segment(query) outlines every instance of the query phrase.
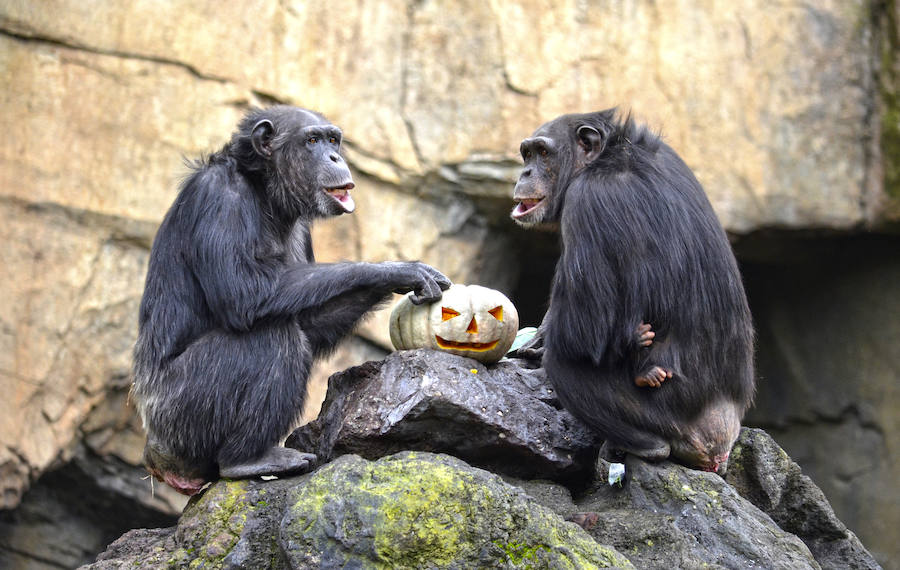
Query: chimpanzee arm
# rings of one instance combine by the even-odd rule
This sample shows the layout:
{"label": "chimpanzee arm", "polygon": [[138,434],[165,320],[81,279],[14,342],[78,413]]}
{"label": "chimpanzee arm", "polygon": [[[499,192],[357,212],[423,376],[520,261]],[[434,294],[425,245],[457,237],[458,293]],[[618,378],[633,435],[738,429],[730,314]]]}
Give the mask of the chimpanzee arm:
{"label": "chimpanzee arm", "polygon": [[437,299],[451,282],[441,273],[420,262],[348,263],[325,264],[307,263],[286,263],[272,253],[280,248],[276,238],[267,231],[262,212],[251,195],[252,191],[239,176],[222,181],[223,173],[213,170],[197,183],[196,191],[192,193],[194,206],[184,209],[197,217],[191,221],[191,263],[196,281],[200,284],[206,303],[214,317],[224,327],[231,330],[248,330],[257,320],[291,316],[320,306],[347,293],[362,290],[373,290],[383,297],[391,292],[415,292],[413,301],[419,303]]}
{"label": "chimpanzee arm", "polygon": [[330,301],[356,291],[370,290],[382,297],[392,292],[403,293],[414,291],[412,301],[416,304],[439,299],[443,290],[450,286],[450,281],[435,269],[418,262],[396,262],[362,263],[300,264],[291,266],[280,274],[274,293],[260,308],[260,316],[271,316],[295,314],[321,307]]}
{"label": "chimpanzee arm", "polygon": [[326,355],[337,346],[340,341],[351,332],[356,325],[369,311],[377,309],[379,305],[390,300],[390,295],[371,289],[349,292],[334,298],[322,305],[302,311],[297,315],[296,319],[306,336],[312,353],[315,358]]}
{"label": "chimpanzee arm", "polygon": [[543,327],[545,331],[545,346],[553,346],[553,351],[571,360],[588,358],[598,366],[608,351],[621,351],[622,322],[629,300],[622,298],[619,271],[616,255],[618,251],[629,252],[625,238],[607,224],[601,224],[597,220],[605,220],[605,205],[599,202],[600,198],[609,199],[604,193],[609,190],[595,182],[576,179],[568,190],[567,203],[563,213],[562,255],[554,277],[550,306]]}

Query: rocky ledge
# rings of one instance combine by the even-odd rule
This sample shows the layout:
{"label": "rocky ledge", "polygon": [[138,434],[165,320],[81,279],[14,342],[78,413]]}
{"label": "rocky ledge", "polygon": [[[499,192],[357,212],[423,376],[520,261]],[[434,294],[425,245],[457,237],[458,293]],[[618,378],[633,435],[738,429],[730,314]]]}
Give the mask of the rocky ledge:
{"label": "rocky ledge", "polygon": [[[597,443],[588,431],[558,405],[540,370],[531,370],[510,359],[488,367],[465,358],[422,350],[402,352],[332,375],[320,419],[294,433],[288,444],[319,453],[323,464],[308,475],[272,480],[220,481],[190,501],[175,528],[131,530],[116,541],[87,568],[162,567],[237,568],[593,568],[880,568],[858,539],[836,517],[821,491],[764,431],[745,428],[735,446],[726,478],[665,462],[653,465],[629,456],[622,479],[610,477],[611,465],[596,456]],[[584,527],[567,521],[572,518],[588,522]]]}

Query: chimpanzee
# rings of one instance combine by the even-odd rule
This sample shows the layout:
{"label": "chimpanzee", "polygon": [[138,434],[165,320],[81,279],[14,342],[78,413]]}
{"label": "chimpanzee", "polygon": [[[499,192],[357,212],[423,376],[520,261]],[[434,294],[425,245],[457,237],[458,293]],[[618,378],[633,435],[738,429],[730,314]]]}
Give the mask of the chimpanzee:
{"label": "chimpanzee", "polygon": [[554,275],[549,307],[535,339],[518,354],[539,358],[563,405],[606,439],[606,452],[624,451],[653,461],[671,456],[687,465],[711,471],[723,470],[743,416],[754,396],[753,337],[751,318],[738,267],[725,234],[699,182],[678,155],[655,134],[612,109],[593,113],[564,115],[545,124],[520,144],[524,166],[514,190],[513,220],[526,227],[559,223],[562,248]]}
{"label": "chimpanzee", "polygon": [[134,354],[134,397],[148,435],[143,459],[151,474],[186,495],[196,494],[207,482],[220,477],[239,478],[307,470],[316,457],[278,445],[295,425],[303,406],[309,369],[316,358],[330,351],[367,312],[396,292],[414,291],[413,303],[437,301],[451,282],[437,270],[417,262],[315,264],[309,226],[316,219],[354,211],[352,175],[340,153],[342,132],[318,113],[285,105],[249,111],[223,149],[196,163],[163,221],[153,244],[139,318],[139,332]]}

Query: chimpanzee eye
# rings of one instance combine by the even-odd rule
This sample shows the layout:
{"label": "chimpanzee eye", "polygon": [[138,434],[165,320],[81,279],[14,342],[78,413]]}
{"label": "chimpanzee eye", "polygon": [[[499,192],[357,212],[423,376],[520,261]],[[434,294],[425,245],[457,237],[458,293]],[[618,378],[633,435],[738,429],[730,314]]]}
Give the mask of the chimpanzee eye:
{"label": "chimpanzee eye", "polygon": [[337,140],[335,137],[330,137],[329,139],[329,143],[334,144],[338,141]]}
{"label": "chimpanzee eye", "polygon": [[318,142],[318,138],[316,137],[310,137],[307,142],[310,144],[315,144]]}

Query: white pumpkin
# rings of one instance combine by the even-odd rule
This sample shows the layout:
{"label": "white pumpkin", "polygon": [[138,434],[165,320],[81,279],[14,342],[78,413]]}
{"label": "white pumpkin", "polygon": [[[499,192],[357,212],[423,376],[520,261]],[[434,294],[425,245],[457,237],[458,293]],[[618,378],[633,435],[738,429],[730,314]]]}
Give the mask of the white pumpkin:
{"label": "white pumpkin", "polygon": [[481,286],[454,284],[444,292],[440,300],[432,304],[412,305],[408,294],[393,309],[390,320],[390,334],[392,343],[397,350],[420,348],[430,348],[472,358],[485,363],[492,363],[499,360],[506,354],[515,338],[518,328],[518,313],[511,301],[501,292]]}

